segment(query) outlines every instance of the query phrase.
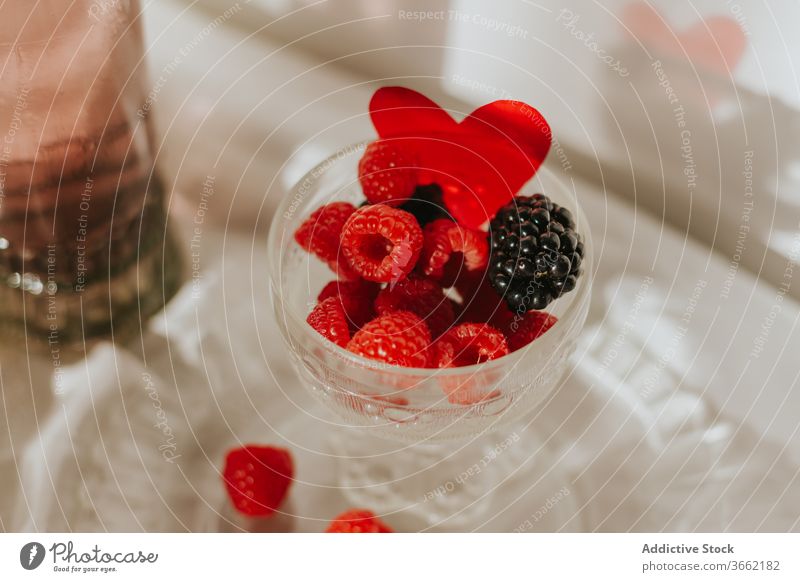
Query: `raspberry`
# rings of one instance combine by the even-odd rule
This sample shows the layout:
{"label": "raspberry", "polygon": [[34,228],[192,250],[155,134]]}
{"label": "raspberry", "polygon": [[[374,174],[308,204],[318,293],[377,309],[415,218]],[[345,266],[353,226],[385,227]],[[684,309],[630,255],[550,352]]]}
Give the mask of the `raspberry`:
{"label": "raspberry", "polygon": [[294,469],[292,457],[288,450],[268,446],[248,445],[244,447],[230,450],[226,456],[223,478],[230,499],[235,508],[242,514],[253,517],[262,517],[272,515],[284,500],[293,479]]}
{"label": "raspberry", "polygon": [[517,317],[509,323],[506,329],[506,333],[508,341],[509,349],[513,352],[525,346],[542,335],[557,322],[557,318],[545,312],[535,311],[528,311],[521,318]]}
{"label": "raspberry", "polygon": [[351,279],[355,277],[355,273],[351,270],[340,251],[340,234],[345,223],[355,210],[354,205],[344,202],[332,202],[317,209],[298,227],[293,236],[299,245],[325,262],[340,278]]}
{"label": "raspberry", "polygon": [[342,251],[353,270],[365,279],[378,282],[395,282],[405,277],[414,267],[417,261],[422,247],[423,237],[422,231],[414,216],[407,212],[381,204],[376,204],[363,207],[352,213],[343,227],[341,238]]}
{"label": "raspberry", "polygon": [[463,323],[452,328],[442,335],[432,348],[432,365],[441,368],[448,368],[472,365],[496,359],[509,353],[505,337],[500,331],[487,324],[471,323]]}
{"label": "raspberry", "polygon": [[332,281],[327,284],[317,297],[319,303],[331,297],[338,298],[346,316],[351,332],[355,331],[375,316],[373,304],[380,289],[378,284],[358,279],[354,281]]}
{"label": "raspberry", "polygon": [[335,275],[337,277],[342,280],[350,281],[351,280],[359,280],[359,275],[352,269],[344,255],[340,253],[337,260],[327,262],[328,266]]}
{"label": "raspberry", "polygon": [[325,338],[342,347],[345,347],[350,339],[350,334],[347,316],[343,307],[343,304],[338,297],[329,297],[318,303],[307,317],[307,323]]}
{"label": "raspberry", "polygon": [[371,511],[363,509],[350,509],[334,518],[325,533],[393,533],[392,529],[374,515]]}
{"label": "raspberry", "polygon": [[325,261],[331,261],[336,259],[339,252],[339,240],[342,229],[346,221],[355,210],[354,205],[344,202],[334,202],[323,206],[314,211],[300,226],[294,234],[295,239],[300,246]]}
{"label": "raspberry", "polygon": [[397,311],[410,311],[424,320],[431,332],[432,337],[436,338],[443,333],[453,324],[455,317],[452,304],[445,296],[441,286],[434,281],[416,276],[412,276],[382,290],[378,295],[375,301],[375,309],[378,314],[382,315]]}
{"label": "raspberry", "polygon": [[452,286],[462,272],[474,272],[482,270],[487,264],[489,251],[486,234],[476,229],[461,226],[451,220],[445,219],[437,219],[426,225],[423,232],[424,236],[424,243],[420,261],[418,267],[425,275],[442,282],[443,286]]}
{"label": "raspberry", "polygon": [[573,290],[581,273],[580,267],[583,257],[583,246],[570,211],[555,204],[544,194],[535,194],[530,197],[518,197],[498,211],[490,225],[492,247],[489,270],[489,276],[495,289],[504,296],[510,308],[518,314],[531,309],[542,310],[556,298]]}
{"label": "raspberry", "polygon": [[413,194],[417,184],[417,169],[419,165],[415,156],[402,147],[401,142],[383,140],[379,139],[368,145],[358,165],[359,179],[364,193],[368,201],[373,204],[383,203],[393,206],[401,205]]}
{"label": "raspberry", "polygon": [[378,317],[365,325],[361,330],[356,333],[347,345],[347,349],[358,355],[371,359],[395,365],[411,367],[428,367],[428,348],[431,341],[431,334],[426,324],[416,315],[407,311],[397,311]]}

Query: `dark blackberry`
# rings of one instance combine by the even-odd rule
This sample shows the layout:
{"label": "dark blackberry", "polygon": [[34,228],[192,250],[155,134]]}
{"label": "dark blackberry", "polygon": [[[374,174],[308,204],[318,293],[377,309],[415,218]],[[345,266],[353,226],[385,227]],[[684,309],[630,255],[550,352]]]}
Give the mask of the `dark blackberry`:
{"label": "dark blackberry", "polygon": [[416,217],[421,227],[423,227],[428,223],[440,218],[450,218],[444,206],[442,198],[442,189],[436,184],[429,184],[431,185],[417,186],[412,196],[404,203],[400,207],[401,209],[411,213]]}
{"label": "dark blackberry", "polygon": [[493,286],[504,297],[510,308],[518,313],[543,309],[556,298],[573,290],[581,273],[581,264],[583,257],[583,244],[580,236],[575,230],[575,223],[570,211],[555,204],[544,194],[535,194],[529,197],[518,197],[499,210],[491,222],[489,234],[491,247],[489,276]]}

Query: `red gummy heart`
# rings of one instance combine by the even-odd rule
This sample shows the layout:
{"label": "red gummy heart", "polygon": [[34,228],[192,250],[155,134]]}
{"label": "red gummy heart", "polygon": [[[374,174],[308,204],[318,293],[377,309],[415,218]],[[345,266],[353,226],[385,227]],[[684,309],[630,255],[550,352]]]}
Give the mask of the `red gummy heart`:
{"label": "red gummy heart", "polygon": [[499,208],[508,202],[535,173],[548,153],[551,143],[551,129],[539,111],[522,102],[506,100],[492,102],[477,109],[459,123],[437,104],[418,92],[402,87],[383,87],[372,96],[369,108],[372,121],[381,139],[402,140],[403,147],[413,148],[420,165],[419,184],[438,183],[443,191],[443,201],[454,218],[463,225],[476,228],[491,218]]}
{"label": "red gummy heart", "polygon": [[744,30],[734,19],[727,16],[710,16],[696,23],[684,31],[675,31],[655,8],[644,2],[634,2],[625,7],[623,14],[623,21],[633,37],[659,52],[678,58],[686,58],[695,66],[726,75],[737,66],[744,54],[747,42]]}

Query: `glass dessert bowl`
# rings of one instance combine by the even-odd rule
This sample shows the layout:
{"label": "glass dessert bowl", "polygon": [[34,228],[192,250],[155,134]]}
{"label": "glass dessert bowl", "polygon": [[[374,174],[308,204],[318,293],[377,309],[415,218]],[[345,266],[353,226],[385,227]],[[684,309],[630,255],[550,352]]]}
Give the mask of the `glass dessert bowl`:
{"label": "glass dessert bowl", "polygon": [[[432,493],[464,471],[502,444],[504,462],[512,472],[532,454],[545,455],[545,449],[530,446],[536,438],[535,422],[527,421],[551,395],[567,371],[589,308],[592,249],[586,220],[573,193],[550,172],[542,168],[522,190],[523,195],[542,191],[554,202],[570,210],[583,239],[582,275],[573,290],[552,301],[546,311],[558,320],[544,334],[522,348],[491,361],[454,368],[417,368],[400,366],[364,358],[323,337],[305,321],[323,287],[337,277],[326,264],[306,252],[293,238],[298,228],[315,209],[332,202],[347,202],[357,207],[364,201],[357,168],[365,143],[340,150],[305,175],[284,199],[275,214],[269,235],[271,291],[275,317],[304,386],[342,421],[338,427],[320,424],[322,430],[331,430],[331,441],[342,466],[339,482],[353,502],[380,512],[404,511],[420,519],[409,521],[409,528],[420,529],[447,522],[449,527],[468,527],[472,519],[487,508],[480,504],[503,478],[499,462],[469,479],[469,487],[455,487],[445,496]],[[557,484],[550,483],[541,490],[558,491]],[[502,428],[505,434],[489,434]],[[451,520],[458,513],[458,525]]]}

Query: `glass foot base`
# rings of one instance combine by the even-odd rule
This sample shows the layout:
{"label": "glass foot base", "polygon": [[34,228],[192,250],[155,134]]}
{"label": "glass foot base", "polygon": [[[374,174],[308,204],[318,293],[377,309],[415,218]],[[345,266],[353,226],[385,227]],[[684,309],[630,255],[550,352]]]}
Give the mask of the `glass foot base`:
{"label": "glass foot base", "polygon": [[390,521],[402,531],[571,531],[580,527],[575,518],[578,509],[575,495],[570,496],[569,478],[557,470],[551,453],[530,431],[512,426],[511,430],[480,435],[469,441],[440,444],[407,445],[376,438],[357,429],[340,429],[331,435],[331,445],[338,460],[337,471],[342,492],[353,507],[367,508],[380,515],[391,516]]}

